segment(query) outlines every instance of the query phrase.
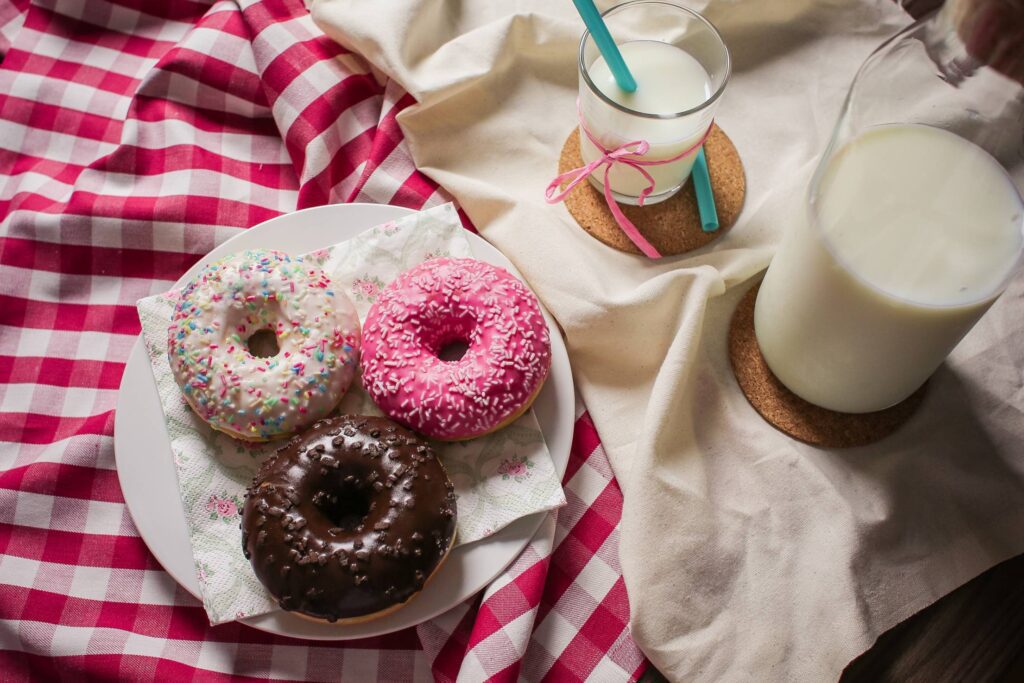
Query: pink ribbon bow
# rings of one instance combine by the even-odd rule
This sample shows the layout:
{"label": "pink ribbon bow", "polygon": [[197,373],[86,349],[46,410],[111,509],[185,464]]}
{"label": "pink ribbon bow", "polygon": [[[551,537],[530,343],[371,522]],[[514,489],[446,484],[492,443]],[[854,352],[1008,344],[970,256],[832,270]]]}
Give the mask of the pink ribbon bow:
{"label": "pink ribbon bow", "polygon": [[[602,152],[601,156],[589,163],[561,174],[554,178],[545,190],[546,202],[553,204],[564,200],[574,188],[604,164],[603,188],[605,200],[617,224],[642,253],[652,259],[662,258],[660,252],[646,239],[626,216],[612,196],[609,181],[609,174],[614,164],[623,164],[640,173],[648,183],[638,196],[638,205],[642,207],[645,200],[655,187],[655,180],[644,167],[662,165],[677,161],[698,150],[705,142],[713,126],[713,121],[696,143],[679,154],[669,158],[658,160],[645,160],[640,158],[650,150],[650,144],[643,139],[625,143],[614,149],[606,149],[586,126],[577,101],[581,129],[590,141]],[[559,191],[559,187],[566,179],[571,179],[565,189]]]}

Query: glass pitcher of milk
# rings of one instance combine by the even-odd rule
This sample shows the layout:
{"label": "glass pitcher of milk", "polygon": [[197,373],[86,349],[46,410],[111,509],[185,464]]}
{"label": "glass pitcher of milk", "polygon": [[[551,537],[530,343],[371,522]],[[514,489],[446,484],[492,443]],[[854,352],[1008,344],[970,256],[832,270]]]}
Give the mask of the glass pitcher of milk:
{"label": "glass pitcher of milk", "polygon": [[[650,145],[642,160],[666,162],[644,167],[651,179],[627,165],[615,165],[609,172],[608,182],[615,201],[637,205],[639,196],[653,179],[653,190],[643,203],[653,204],[671,197],[686,183],[704,135],[708,132],[731,71],[729,52],[716,28],[698,13],[664,0],[635,0],[611,8],[602,15],[638,86],[633,94],[620,89],[588,30],[582,36],[579,51],[579,105],[581,118],[580,145],[582,161],[589,163],[627,143],[643,140]],[[603,175],[591,174],[588,180],[602,190]],[[600,151],[591,136],[605,149]]]}
{"label": "glass pitcher of milk", "polygon": [[910,26],[873,53],[856,76],[830,144],[809,186],[806,220],[789,228],[760,288],[755,309],[755,332],[766,362],[781,382],[805,400],[832,410],[853,413],[877,411],[902,401],[920,387],[1020,271],[1024,244],[1024,89],[1019,82],[982,63],[964,47],[977,37],[963,21],[963,6],[976,0],[949,0],[941,11]]}

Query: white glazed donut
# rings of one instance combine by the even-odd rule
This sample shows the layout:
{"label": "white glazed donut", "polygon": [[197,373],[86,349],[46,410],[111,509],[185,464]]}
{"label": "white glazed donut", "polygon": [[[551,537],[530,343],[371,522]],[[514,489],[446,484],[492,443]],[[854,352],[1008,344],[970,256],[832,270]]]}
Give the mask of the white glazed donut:
{"label": "white glazed donut", "polygon": [[[264,441],[290,435],[332,412],[350,385],[359,358],[360,326],[353,304],[342,291],[335,289],[324,271],[301,258],[270,250],[254,250],[235,254],[206,267],[181,293],[168,333],[168,355],[171,368],[188,404],[215,429],[246,441]],[[260,336],[268,350],[258,350]]]}

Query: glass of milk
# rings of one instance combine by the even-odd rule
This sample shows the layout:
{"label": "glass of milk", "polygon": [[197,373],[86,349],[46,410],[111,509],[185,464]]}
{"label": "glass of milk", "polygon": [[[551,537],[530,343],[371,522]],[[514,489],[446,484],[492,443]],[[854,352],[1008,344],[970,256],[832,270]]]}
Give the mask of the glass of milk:
{"label": "glass of milk", "polygon": [[788,388],[807,401],[835,411],[858,413],[877,411],[896,404],[918,390],[1020,271],[1024,246],[1024,103],[1024,87],[975,60],[966,50],[945,10],[913,25],[878,49],[863,65],[852,86],[832,140],[809,186],[806,218],[791,226],[764,278],[755,306],[755,331],[769,368]]}
{"label": "glass of milk", "polygon": [[[629,142],[645,140],[651,147],[642,158],[647,161],[673,159],[698,144],[710,126],[730,73],[730,55],[717,29],[701,15],[671,2],[641,0],[618,5],[602,14],[638,86],[633,94],[621,90],[588,31],[583,34],[579,50],[579,103],[583,124],[605,149],[613,150]],[[643,167],[654,178],[654,189],[643,203],[650,204],[668,199],[685,184],[699,148],[669,163]],[[640,172],[619,163],[610,170],[609,183],[615,200],[634,205],[649,182]],[[603,153],[580,130],[581,156],[588,163],[599,158]],[[588,179],[601,190],[604,173],[594,173]]]}

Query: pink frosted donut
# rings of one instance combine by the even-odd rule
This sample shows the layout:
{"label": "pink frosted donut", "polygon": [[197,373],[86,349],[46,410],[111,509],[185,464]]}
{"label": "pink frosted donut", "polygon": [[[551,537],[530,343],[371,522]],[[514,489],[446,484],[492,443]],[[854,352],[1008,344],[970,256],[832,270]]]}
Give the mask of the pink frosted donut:
{"label": "pink frosted donut", "polygon": [[[362,374],[364,388],[385,414],[427,436],[445,441],[475,438],[504,426],[524,413],[538,393],[549,372],[551,360],[549,330],[536,299],[522,282],[502,268],[472,259],[437,258],[423,263],[398,276],[383,292],[368,313],[363,329]],[[443,360],[447,350],[464,345],[466,353],[456,360]]]}

